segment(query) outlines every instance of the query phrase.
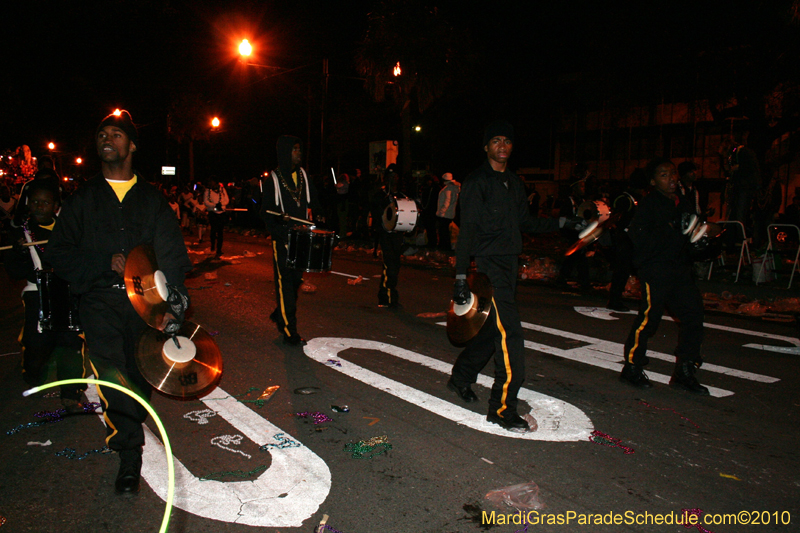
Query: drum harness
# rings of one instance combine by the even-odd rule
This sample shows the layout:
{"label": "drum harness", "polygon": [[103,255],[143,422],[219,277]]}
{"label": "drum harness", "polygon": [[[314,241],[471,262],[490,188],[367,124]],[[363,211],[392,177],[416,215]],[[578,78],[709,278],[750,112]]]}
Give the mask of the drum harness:
{"label": "drum harness", "polygon": [[280,191],[279,181],[284,187],[296,203],[299,208],[301,204],[301,189],[305,187],[307,205],[311,203],[310,190],[307,177],[304,170],[300,166],[298,174],[298,180],[299,182],[295,188],[290,187],[288,183],[281,173],[279,168],[274,170],[272,173],[275,191],[275,203],[280,206],[281,211],[285,213],[285,209],[283,203]]}
{"label": "drum harness", "polygon": [[[41,245],[35,245],[33,246],[29,246],[29,252],[31,256],[35,270],[43,270],[41,260],[36,249],[39,248],[39,251],[43,252],[44,250]],[[28,226],[28,220],[23,225],[23,231],[26,242],[30,243],[35,241]],[[27,279],[27,285],[24,287],[23,292],[38,291],[38,286]]]}

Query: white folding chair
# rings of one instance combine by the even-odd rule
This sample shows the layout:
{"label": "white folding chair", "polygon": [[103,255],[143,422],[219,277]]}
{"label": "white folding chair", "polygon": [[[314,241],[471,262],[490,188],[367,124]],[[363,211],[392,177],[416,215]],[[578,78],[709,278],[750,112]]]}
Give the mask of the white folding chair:
{"label": "white folding chair", "polygon": [[[798,269],[798,258],[800,258],[800,228],[792,224],[772,224],[768,226],[768,246],[762,258],[760,270],[756,278],[756,286],[760,282],[762,273],[766,264],[768,255],[772,254],[774,262],[774,256],[777,244],[778,253],[795,253],[792,270],[787,288],[791,288],[795,271]],[[788,237],[789,232],[797,235],[797,248],[795,252],[794,249],[794,243],[791,243],[789,247],[783,244]]]}
{"label": "white folding chair", "polygon": [[[733,225],[734,230],[737,226],[741,233],[741,241],[739,242],[740,250],[737,272],[735,282],[738,282],[739,277],[742,266],[746,259],[748,264],[752,264],[747,237],[744,225],[740,221],[732,220],[726,220],[724,221],[717,221],[716,223],[723,226],[728,225]],[[710,281],[713,267],[713,260],[710,266],[709,265],[708,278]],[[723,255],[720,255],[719,260],[721,265],[725,264]]]}

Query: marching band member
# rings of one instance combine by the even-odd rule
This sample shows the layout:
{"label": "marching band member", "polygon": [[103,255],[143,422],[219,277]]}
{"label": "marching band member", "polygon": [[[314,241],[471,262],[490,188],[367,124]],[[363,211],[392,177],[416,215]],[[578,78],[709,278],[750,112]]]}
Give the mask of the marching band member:
{"label": "marching band member", "polygon": [[701,295],[692,276],[689,240],[691,233],[684,234],[686,222],[695,207],[689,202],[682,202],[677,192],[678,180],[676,167],[669,159],[657,158],[650,162],[645,170],[654,190],[641,201],[631,222],[628,233],[634,245],[634,264],[642,284],[642,294],[639,313],[625,343],[624,364],[620,380],[639,388],[648,388],[652,386],[643,369],[649,360],[646,355],[648,340],[656,332],[666,306],[678,321],[680,330],[678,344],[675,350],[676,364],[669,386],[698,394],[709,395],[708,389],[699,383],[695,375],[703,361],[700,352],[703,334],[704,307]]}
{"label": "marching band member", "polygon": [[[71,284],[72,291],[80,295],[80,319],[85,332],[88,352],[95,375],[100,379],[123,385],[149,400],[151,387],[141,374],[134,359],[137,340],[148,326],[135,310],[125,291],[124,274],[127,255],[139,245],[151,244],[155,252],[158,267],[165,275],[169,291],[168,301],[172,312],[166,314],[160,328],[169,334],[179,331],[188,302],[188,295],[184,283],[185,275],[192,267],[178,222],[164,195],[133,170],[133,154],[137,149],[138,135],[129,113],[123,110],[120,115],[109,115],[98,126],[95,137],[96,147],[101,163],[101,173],[88,181],[65,201],[45,254],[45,260],[51,263],[56,274]],[[98,386],[98,392],[104,404],[104,418],[107,428],[106,444],[120,455],[120,467],[115,483],[117,493],[128,494],[138,492],[144,440],[143,424],[148,412],[133,398],[113,388]]]}
{"label": "marching band member", "polygon": [[[517,412],[517,394],[524,380],[524,337],[515,297],[518,272],[518,257],[522,250],[522,231],[534,233],[556,231],[566,223],[568,219],[531,218],[523,181],[506,167],[513,148],[514,129],[507,121],[495,121],[487,127],[484,137],[484,150],[487,154],[487,160],[463,181],[461,196],[461,230],[456,247],[456,276],[453,299],[456,304],[463,305],[469,300],[470,292],[466,276],[471,256],[475,256],[476,270],[487,275],[493,288],[492,308],[484,325],[457,358],[447,387],[458,395],[464,402],[475,402],[478,398],[471,388],[483,368],[493,357],[495,364],[495,380],[491,391],[487,421],[497,424],[510,431],[528,431],[530,426]],[[573,226],[583,221],[572,217],[570,222]]]}
{"label": "marching band member", "polygon": [[[287,267],[288,244],[291,227],[295,224],[289,217],[310,220],[309,211],[318,206],[316,191],[302,166],[302,147],[301,140],[293,136],[285,135],[278,138],[276,149],[278,165],[271,173],[271,179],[265,180],[261,216],[272,239],[274,276],[276,299],[276,307],[269,317],[283,336],[283,342],[292,345],[305,345],[305,341],[298,333],[296,316],[298,291],[303,279],[303,271]],[[279,212],[281,215],[268,214],[267,211]]]}
{"label": "marching band member", "polygon": [[378,293],[378,306],[384,308],[388,307],[395,308],[399,305],[399,294],[397,288],[399,273],[401,266],[401,257],[404,244],[404,234],[386,230],[381,223],[384,210],[392,202],[392,198],[398,193],[399,177],[396,172],[396,164],[392,162],[374,185],[370,195],[371,199],[373,221],[377,221],[375,226],[381,251],[383,266]]}
{"label": "marching band member", "polygon": [[[25,313],[25,320],[21,336],[23,377],[29,386],[38,386],[44,383],[47,377],[48,361],[55,356],[58,380],[85,377],[83,349],[83,340],[79,331],[54,325],[45,329],[40,322],[41,304],[36,272],[49,269],[49,264],[41,259],[47,244],[22,247],[22,243],[48,240],[56,222],[56,213],[60,206],[60,195],[57,181],[45,178],[30,180],[26,186],[27,212],[30,216],[21,222],[21,226],[15,229],[16,244],[14,249],[7,252],[4,257],[5,268],[12,278],[28,280],[22,294]],[[68,413],[84,412],[80,400],[85,386],[79,385],[61,386],[61,401]],[[65,292],[51,291],[50,298],[70,298]],[[55,306],[67,308],[72,302],[51,302]],[[55,285],[62,280],[52,280]]]}

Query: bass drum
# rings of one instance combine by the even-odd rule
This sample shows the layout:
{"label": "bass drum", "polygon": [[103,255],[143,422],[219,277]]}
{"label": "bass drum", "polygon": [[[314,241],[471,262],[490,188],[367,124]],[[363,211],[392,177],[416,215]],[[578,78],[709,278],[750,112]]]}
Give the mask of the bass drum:
{"label": "bass drum", "polygon": [[580,204],[577,210],[576,215],[583,218],[588,221],[592,221],[597,220],[601,226],[611,217],[611,210],[607,203],[603,200],[597,200],[593,201],[587,200]]}
{"label": "bass drum", "polygon": [[330,272],[332,260],[332,253],[338,238],[334,232],[320,229],[313,227],[302,227],[290,228],[289,235],[287,258],[287,267],[293,269],[311,273]]}
{"label": "bass drum", "polygon": [[419,216],[419,208],[416,201],[405,198],[393,197],[390,204],[384,210],[382,216],[382,224],[385,231],[392,232],[400,232],[405,233],[413,231],[418,222]]}

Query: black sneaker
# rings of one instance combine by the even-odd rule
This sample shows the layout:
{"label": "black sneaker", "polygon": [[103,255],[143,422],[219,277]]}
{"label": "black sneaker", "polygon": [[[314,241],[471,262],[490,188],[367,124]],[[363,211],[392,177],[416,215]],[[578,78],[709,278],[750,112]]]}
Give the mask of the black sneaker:
{"label": "black sneaker", "polygon": [[622,312],[626,312],[630,311],[630,308],[625,305],[624,303],[620,302],[609,302],[606,307],[608,309],[615,311]]}
{"label": "black sneaker", "polygon": [[530,430],[529,424],[515,412],[505,412],[503,416],[499,415],[494,411],[490,411],[487,415],[486,420],[491,423],[497,424],[509,431],[522,433],[527,432]]}
{"label": "black sneaker", "polygon": [[472,390],[470,385],[460,387],[453,382],[452,377],[447,383],[447,388],[452,391],[456,393],[464,402],[469,403],[475,402],[479,399],[473,390]]}
{"label": "black sneaker", "polygon": [[139,492],[141,465],[142,467],[142,455],[141,448],[130,450],[123,450],[119,452],[120,460],[120,468],[115,483],[115,489],[118,494],[131,495]]}
{"label": "black sneaker", "polygon": [[299,334],[287,335],[284,334],[283,339],[284,344],[295,346],[304,346],[307,344],[306,340],[302,338]]}
{"label": "black sneaker", "polygon": [[72,414],[81,414],[85,412],[84,405],[80,402],[78,400],[66,398],[61,399],[62,406],[66,409],[67,413]]}
{"label": "black sneaker", "polygon": [[697,367],[693,362],[685,361],[677,364],[669,383],[670,387],[691,392],[692,393],[702,395],[710,395],[708,388],[699,383],[695,376]]}
{"label": "black sneaker", "polygon": [[643,367],[635,365],[629,363],[625,363],[622,371],[619,377],[620,381],[625,382],[635,387],[644,389],[653,387],[649,379],[643,371]]}

